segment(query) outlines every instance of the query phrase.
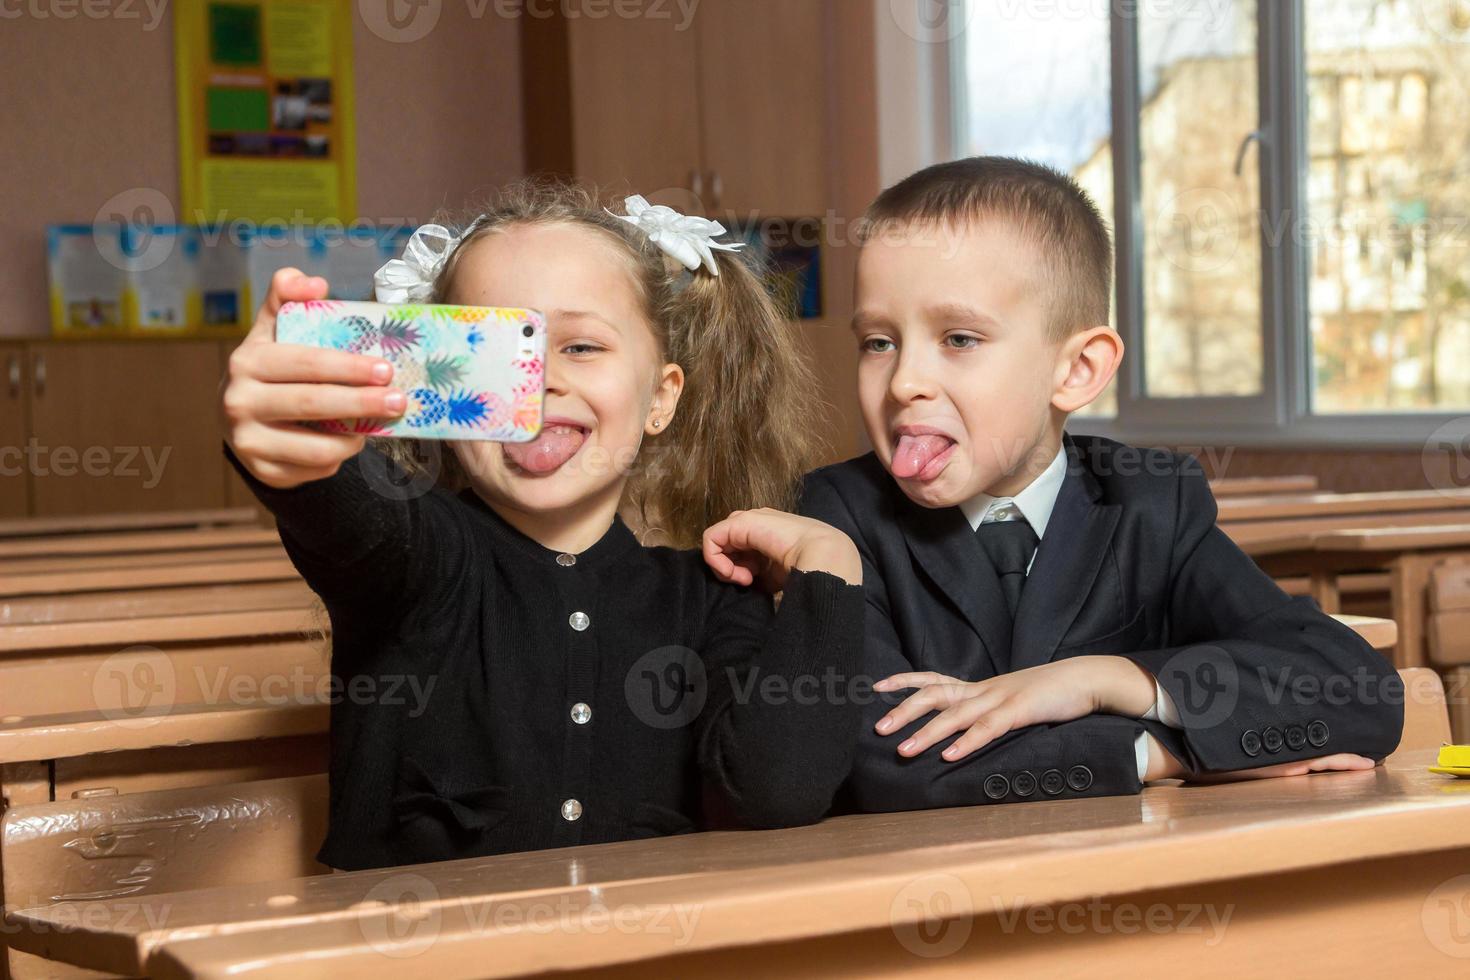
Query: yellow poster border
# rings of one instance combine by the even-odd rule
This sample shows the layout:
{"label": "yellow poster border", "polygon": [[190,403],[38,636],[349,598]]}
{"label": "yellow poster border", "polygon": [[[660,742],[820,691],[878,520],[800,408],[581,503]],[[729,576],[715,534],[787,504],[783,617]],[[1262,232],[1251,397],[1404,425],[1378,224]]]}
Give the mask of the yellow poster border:
{"label": "yellow poster border", "polygon": [[[206,4],[212,0],[178,0],[172,5],[174,21],[175,78],[180,168],[180,216],[189,216],[202,212],[202,168],[205,156],[198,127],[202,114]],[[340,155],[334,162],[338,169],[338,210],[332,217],[346,224],[357,220],[356,139],[353,16],[354,5],[340,0],[288,0],[288,2],[325,4],[331,12],[333,36],[332,53],[333,100],[339,116]],[[235,5],[265,8],[276,0],[227,0]]]}

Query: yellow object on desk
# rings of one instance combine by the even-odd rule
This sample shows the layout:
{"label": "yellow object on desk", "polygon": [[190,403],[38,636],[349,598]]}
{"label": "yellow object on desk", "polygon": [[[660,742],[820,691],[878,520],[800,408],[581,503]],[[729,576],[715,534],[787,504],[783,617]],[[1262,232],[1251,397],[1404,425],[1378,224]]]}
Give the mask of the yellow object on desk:
{"label": "yellow object on desk", "polygon": [[1462,778],[1470,778],[1470,745],[1455,745],[1445,744],[1440,747],[1436,766],[1428,767],[1431,772],[1447,774]]}

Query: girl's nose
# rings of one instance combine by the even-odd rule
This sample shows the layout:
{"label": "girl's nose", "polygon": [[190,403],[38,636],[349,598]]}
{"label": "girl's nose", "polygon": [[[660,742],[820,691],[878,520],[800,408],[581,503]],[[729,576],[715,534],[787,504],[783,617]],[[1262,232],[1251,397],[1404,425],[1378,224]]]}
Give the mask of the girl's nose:
{"label": "girl's nose", "polygon": [[559,359],[555,353],[549,353],[546,360],[545,369],[545,386],[547,395],[554,393],[564,394],[565,390],[563,377],[559,364]]}

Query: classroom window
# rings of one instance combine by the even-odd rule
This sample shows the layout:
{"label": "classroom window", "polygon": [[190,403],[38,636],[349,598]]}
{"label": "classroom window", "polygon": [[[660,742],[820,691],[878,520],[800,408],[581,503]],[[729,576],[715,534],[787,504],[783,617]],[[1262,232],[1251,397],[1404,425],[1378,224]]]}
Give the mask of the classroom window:
{"label": "classroom window", "polygon": [[955,154],[1002,153],[1034,157],[1072,172],[1114,219],[1120,256],[1114,321],[1129,343],[1129,359],[1095,431],[1163,442],[1185,431],[1237,441],[1345,440],[1415,442],[1470,403],[1470,0],[1162,0],[1158,3],[1057,3],[1050,0],[970,0],[953,84],[963,85]]}
{"label": "classroom window", "polygon": [[1236,169],[1237,147],[1259,124],[1254,2],[1236,2],[1211,8],[1186,4],[1140,5],[1137,25],[1140,61],[1139,147],[1143,252],[1142,268],[1144,393],[1154,397],[1240,396],[1259,394],[1262,388],[1261,260],[1258,168],[1247,165]]}
{"label": "classroom window", "polygon": [[[1005,0],[970,0],[971,29],[961,35],[964,95],[958,102],[965,107],[963,155],[1006,155],[1036,160],[1073,175],[1094,199],[1105,217],[1113,214],[1110,88],[1109,22],[1105,4],[1079,7],[1074,16],[1059,19],[1046,6]],[[1084,414],[1107,417],[1116,414],[1116,381]],[[1004,23],[1004,30],[984,30],[985,22]]]}
{"label": "classroom window", "polygon": [[1323,414],[1464,409],[1470,405],[1470,242],[1464,225],[1470,209],[1465,170],[1470,127],[1470,4],[1307,0],[1305,11],[1310,128],[1307,149],[1313,179],[1306,203],[1313,273],[1308,294],[1313,409]]}

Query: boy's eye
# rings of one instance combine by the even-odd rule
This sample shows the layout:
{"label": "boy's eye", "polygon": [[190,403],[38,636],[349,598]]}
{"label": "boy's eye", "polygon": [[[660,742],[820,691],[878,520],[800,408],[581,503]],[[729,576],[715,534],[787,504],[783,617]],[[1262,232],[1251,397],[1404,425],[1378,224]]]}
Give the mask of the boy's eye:
{"label": "boy's eye", "polygon": [[945,338],[945,342],[956,349],[971,349],[980,345],[980,339],[976,337],[964,335],[950,335]]}
{"label": "boy's eye", "polygon": [[885,338],[879,338],[878,337],[865,339],[860,346],[862,351],[870,353],[882,353],[887,352],[893,349],[892,341]]}

